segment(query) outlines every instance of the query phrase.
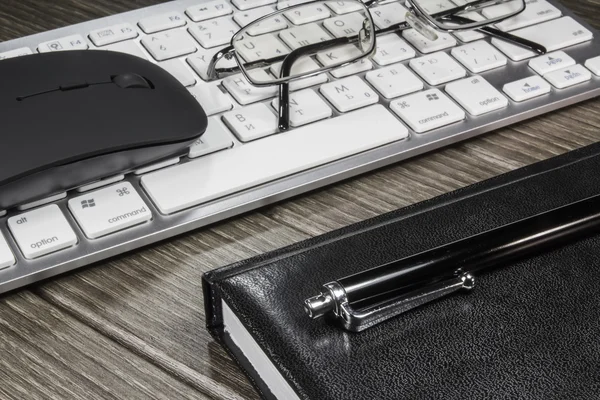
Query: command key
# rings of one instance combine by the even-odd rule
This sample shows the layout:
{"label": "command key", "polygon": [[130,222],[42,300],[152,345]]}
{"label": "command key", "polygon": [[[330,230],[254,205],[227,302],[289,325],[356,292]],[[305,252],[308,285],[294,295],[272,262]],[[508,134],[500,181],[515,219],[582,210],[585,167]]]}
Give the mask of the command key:
{"label": "command key", "polygon": [[28,259],[33,259],[70,247],[77,243],[77,236],[71,227],[63,214],[57,205],[51,205],[27,212],[13,217],[8,220],[8,226],[24,256]]}
{"label": "command key", "polygon": [[141,224],[152,219],[152,213],[132,185],[126,181],[121,183],[79,196],[70,200],[68,206],[87,238],[94,239]]}

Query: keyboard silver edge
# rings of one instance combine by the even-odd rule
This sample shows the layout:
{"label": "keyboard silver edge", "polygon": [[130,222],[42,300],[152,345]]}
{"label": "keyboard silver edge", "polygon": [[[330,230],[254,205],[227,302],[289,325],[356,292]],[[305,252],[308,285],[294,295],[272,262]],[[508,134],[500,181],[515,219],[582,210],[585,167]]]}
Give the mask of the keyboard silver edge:
{"label": "keyboard silver edge", "polygon": [[[12,211],[0,219],[0,230],[15,253],[17,266],[0,271],[0,294],[5,292],[131,251],[241,214],[274,203],[410,158],[558,109],[595,97],[600,95],[600,78],[593,76],[591,81],[519,104],[510,101],[509,107],[499,112],[476,117],[469,116],[467,122],[452,125],[421,135],[411,134],[409,139],[394,143],[329,164],[197,207],[171,215],[161,215],[141,186],[140,177],[130,174],[125,178],[133,185],[152,211],[154,218],[151,222],[95,240],[87,239],[67,208],[68,197],[53,204],[58,204],[80,240],[76,246],[35,260],[26,260],[20,252],[7,227],[6,220],[19,212]],[[30,47],[33,51],[39,43],[72,34],[86,32],[118,23],[136,21],[142,18],[184,8],[202,2],[198,0],[183,0],[177,3],[169,2],[22,38],[0,43],[0,52],[21,47]],[[557,1],[551,3],[562,11],[563,15],[575,17],[581,24],[594,33],[594,39],[590,42],[567,48],[569,54],[578,60],[583,60],[600,54],[600,38],[597,31]],[[510,81],[501,77],[503,69],[480,74],[493,84]],[[517,67],[509,60],[511,71],[519,72],[520,68],[528,69],[527,62],[522,60]],[[446,85],[435,86],[441,89]],[[406,143],[412,144],[407,149]]]}

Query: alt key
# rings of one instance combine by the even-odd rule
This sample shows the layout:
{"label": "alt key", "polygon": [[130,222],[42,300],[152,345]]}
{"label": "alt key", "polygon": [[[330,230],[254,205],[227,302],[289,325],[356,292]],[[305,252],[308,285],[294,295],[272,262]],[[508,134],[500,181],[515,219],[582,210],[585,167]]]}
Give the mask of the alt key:
{"label": "alt key", "polygon": [[98,190],[70,200],[68,204],[72,213],[87,237],[91,239],[96,239],[124,229],[132,227],[148,221],[152,219],[152,214],[143,200],[129,182],[121,182],[121,183]]}
{"label": "alt key", "polygon": [[50,205],[45,207],[39,208],[13,217],[8,220],[8,226],[24,256],[28,259],[33,259],[70,247],[77,243],[77,237],[63,214],[57,205]]}

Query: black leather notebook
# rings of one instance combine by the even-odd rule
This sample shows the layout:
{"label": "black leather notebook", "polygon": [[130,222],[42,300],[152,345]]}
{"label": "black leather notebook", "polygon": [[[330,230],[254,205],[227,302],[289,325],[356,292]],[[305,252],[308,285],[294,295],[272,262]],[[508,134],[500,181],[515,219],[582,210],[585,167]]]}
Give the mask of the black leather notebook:
{"label": "black leather notebook", "polygon": [[330,319],[310,320],[303,309],[303,300],[317,294],[324,283],[580,200],[600,193],[600,144],[595,144],[382,216],[208,273],[203,280],[208,329],[239,364],[264,398],[297,399],[600,399],[600,236],[593,236],[543,254],[514,263],[477,277],[477,287],[467,294],[457,293],[417,308],[359,333],[346,331]]}

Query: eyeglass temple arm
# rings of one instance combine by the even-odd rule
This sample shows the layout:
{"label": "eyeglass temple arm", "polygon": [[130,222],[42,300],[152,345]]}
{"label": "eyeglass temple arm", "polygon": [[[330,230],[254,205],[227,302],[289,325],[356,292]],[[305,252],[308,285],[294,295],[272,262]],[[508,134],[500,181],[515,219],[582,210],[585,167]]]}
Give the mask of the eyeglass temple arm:
{"label": "eyeglass temple arm", "polygon": [[[286,55],[282,63],[279,79],[291,76],[292,65],[302,57],[310,56],[331,47],[347,44],[352,42],[352,38],[348,37],[343,37],[312,44],[298,48]],[[278,124],[281,131],[288,130],[290,125],[289,94],[289,82],[285,81],[279,85],[279,100],[278,111],[279,119]]]}
{"label": "eyeglass temple arm", "polygon": [[[529,40],[488,26],[475,29],[476,30],[485,33],[489,36],[509,41],[535,52],[541,55],[546,54],[547,50],[545,46]],[[445,20],[452,22],[465,24],[477,22],[465,17],[453,15],[442,18]]]}

